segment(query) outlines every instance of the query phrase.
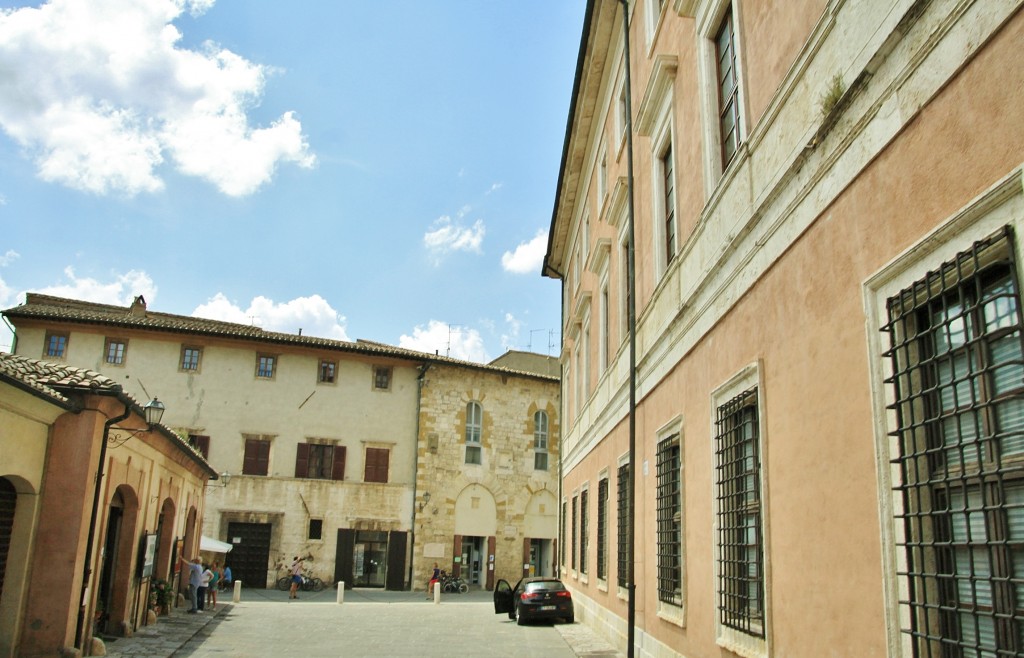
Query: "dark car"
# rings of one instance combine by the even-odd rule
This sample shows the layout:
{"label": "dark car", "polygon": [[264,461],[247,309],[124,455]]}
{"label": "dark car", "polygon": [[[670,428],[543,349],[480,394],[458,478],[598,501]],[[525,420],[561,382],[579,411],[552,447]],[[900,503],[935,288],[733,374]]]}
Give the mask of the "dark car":
{"label": "dark car", "polygon": [[507,613],[510,619],[515,619],[520,626],[528,621],[540,619],[562,619],[569,623],[574,623],[574,608],[571,594],[559,579],[552,577],[528,577],[520,580],[513,589],[506,580],[499,579],[495,588],[493,597],[495,610],[495,614]]}

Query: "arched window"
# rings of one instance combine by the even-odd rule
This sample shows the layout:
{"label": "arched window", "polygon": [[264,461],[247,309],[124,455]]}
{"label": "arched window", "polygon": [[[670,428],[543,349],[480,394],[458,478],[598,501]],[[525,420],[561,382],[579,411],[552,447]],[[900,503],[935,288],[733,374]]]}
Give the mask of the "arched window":
{"label": "arched window", "polygon": [[466,444],[465,463],[470,464],[481,464],[482,415],[482,406],[476,402],[469,402],[467,406],[466,417]]}
{"label": "arched window", "polygon": [[535,470],[548,470],[548,440],[549,436],[548,423],[548,414],[544,411],[537,411],[534,415],[534,442]]}

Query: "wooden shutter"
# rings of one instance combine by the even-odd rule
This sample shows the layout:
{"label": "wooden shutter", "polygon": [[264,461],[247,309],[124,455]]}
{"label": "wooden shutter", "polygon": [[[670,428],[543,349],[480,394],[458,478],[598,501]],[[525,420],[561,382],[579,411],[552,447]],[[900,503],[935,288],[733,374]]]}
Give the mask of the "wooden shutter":
{"label": "wooden shutter", "polygon": [[454,538],[453,561],[451,573],[452,576],[457,577],[461,575],[461,559],[459,561],[455,561],[456,557],[461,558],[462,553],[462,535],[455,535]]}
{"label": "wooden shutter", "polygon": [[364,482],[386,483],[388,480],[389,456],[390,452],[388,449],[372,448],[366,448]]}
{"label": "wooden shutter", "polygon": [[346,446],[335,445],[333,451],[332,480],[344,480],[344,475],[346,459]]}
{"label": "wooden shutter", "polygon": [[305,443],[299,443],[297,446],[295,468],[295,478],[304,478],[308,477],[308,464],[309,444]]}
{"label": "wooden shutter", "polygon": [[494,588],[495,574],[494,570],[496,547],[496,536],[489,536],[487,542],[487,551],[486,562],[484,568],[486,571],[486,589],[492,592]]}
{"label": "wooden shutter", "polygon": [[354,584],[354,571],[353,566],[355,535],[355,531],[351,529],[338,529],[337,534],[336,559],[335,562],[335,583],[344,581],[346,589],[351,589]]}
{"label": "wooden shutter", "polygon": [[265,440],[257,439],[246,439],[243,463],[243,474],[252,475],[267,475],[268,471],[269,459],[270,442]]}

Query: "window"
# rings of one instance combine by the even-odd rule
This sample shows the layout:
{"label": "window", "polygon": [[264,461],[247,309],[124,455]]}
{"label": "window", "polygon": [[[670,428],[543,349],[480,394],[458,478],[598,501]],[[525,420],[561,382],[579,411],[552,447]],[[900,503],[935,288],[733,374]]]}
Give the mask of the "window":
{"label": "window", "polygon": [[629,311],[631,303],[631,289],[629,279],[629,262],[630,258],[628,236],[623,235],[620,242],[619,275],[619,285],[620,289],[619,294],[620,305],[619,318],[619,327],[620,343],[625,341],[630,336],[629,327],[629,319],[630,315]]}
{"label": "window", "polygon": [[295,478],[304,478],[338,480],[343,480],[344,476],[346,453],[346,447],[332,444],[304,443],[298,443],[296,453]]}
{"label": "window", "polygon": [[574,571],[577,566],[577,543],[579,535],[577,523],[578,497],[573,495],[571,505],[571,526],[572,532],[570,556],[570,566]]}
{"label": "window", "polygon": [[198,371],[200,366],[202,354],[202,349],[197,347],[182,346],[181,353],[180,369],[184,371]]}
{"label": "window", "polygon": [[600,316],[599,341],[599,371],[603,374],[607,369],[611,361],[610,346],[610,310],[609,287],[607,279],[603,279],[600,292],[599,311]]}
{"label": "window", "polygon": [[601,580],[607,580],[607,512],[609,491],[608,488],[608,477],[603,477],[598,484],[597,519],[597,577]]}
{"label": "window", "polygon": [[717,81],[719,120],[719,135],[721,151],[721,166],[724,170],[737,151],[740,140],[738,79],[735,34],[731,6],[727,11],[714,38],[715,55],[717,67]]}
{"label": "window", "polygon": [[323,519],[310,519],[307,538],[310,540],[322,540]]}
{"label": "window", "polygon": [[535,470],[548,470],[548,414],[544,411],[537,411],[534,415],[534,466]]}
{"label": "window", "polygon": [[620,83],[616,103],[616,125],[619,142],[621,149],[621,144],[625,142],[628,126],[627,103],[624,79]]}
{"label": "window", "polygon": [[598,213],[603,207],[608,190],[608,175],[607,150],[603,142],[599,151],[599,158],[597,184],[597,193]]}
{"label": "window", "polygon": [[628,557],[628,510],[630,489],[629,480],[629,463],[619,465],[617,476],[617,583],[620,588],[626,588],[628,584],[629,568]]}
{"label": "window", "polygon": [[44,357],[59,358],[65,358],[68,341],[68,335],[63,333],[55,333],[47,332],[45,340]]}
{"label": "window", "polygon": [[337,361],[327,360],[320,360],[318,374],[318,383],[335,383],[336,379],[337,365]]}
{"label": "window", "polygon": [[210,436],[205,435],[188,434],[188,443],[199,451],[205,459],[209,460]]}
{"label": "window", "polygon": [[660,159],[662,179],[662,195],[663,207],[662,211],[664,223],[664,237],[665,259],[666,265],[672,261],[676,253],[676,232],[673,155],[671,143],[669,143],[666,150]]}
{"label": "window", "polygon": [[269,439],[260,437],[246,437],[243,460],[243,474],[248,475],[267,476],[269,471],[269,461],[271,442]]}
{"label": "window", "polygon": [[559,564],[564,567],[565,563],[565,549],[567,541],[566,528],[567,504],[565,500],[563,499],[561,507],[560,532],[561,541],[559,548],[560,555]]}
{"label": "window", "polygon": [[275,372],[276,357],[271,355],[261,355],[263,354],[257,356],[257,361],[256,376],[259,378],[265,378],[270,379],[274,378]]}
{"label": "window", "polygon": [[681,469],[679,436],[675,435],[659,442],[657,453],[657,480],[656,499],[657,521],[657,553],[658,595],[659,601],[679,606],[682,602],[681,575],[681,546],[682,540],[681,529],[682,501],[680,475]]}
{"label": "window", "polygon": [[761,514],[758,395],[756,387],[744,392],[718,408],[715,439],[718,555],[717,562],[720,624],[755,637],[764,637],[764,601],[763,538]]}
{"label": "window", "polygon": [[389,464],[390,450],[385,448],[379,448],[367,447],[365,453],[364,482],[381,483],[387,483],[389,474]]}
{"label": "window", "polygon": [[470,402],[467,404],[466,417],[465,440],[466,444],[465,463],[470,464],[482,464],[482,408],[480,404],[476,402]]}
{"label": "window", "polygon": [[127,341],[123,339],[107,338],[105,342],[104,355],[105,363],[111,365],[123,365],[126,354],[126,347]]}
{"label": "window", "polygon": [[392,368],[388,367],[377,366],[373,368],[374,376],[374,390],[379,390],[383,391],[390,390],[392,375]]}
{"label": "window", "polygon": [[588,574],[588,550],[589,528],[589,518],[588,514],[589,508],[588,504],[589,496],[589,491],[585,489],[580,493],[580,538],[579,542],[580,546],[579,565],[580,574]]}
{"label": "window", "polygon": [[889,336],[892,376],[887,382],[895,392],[895,430],[892,435],[894,504],[897,548],[904,554],[899,568],[902,629],[916,656],[979,656],[1018,655],[1024,647],[1024,424],[1024,357],[1019,284],[1009,230],[979,242],[887,301],[888,323],[882,328]]}

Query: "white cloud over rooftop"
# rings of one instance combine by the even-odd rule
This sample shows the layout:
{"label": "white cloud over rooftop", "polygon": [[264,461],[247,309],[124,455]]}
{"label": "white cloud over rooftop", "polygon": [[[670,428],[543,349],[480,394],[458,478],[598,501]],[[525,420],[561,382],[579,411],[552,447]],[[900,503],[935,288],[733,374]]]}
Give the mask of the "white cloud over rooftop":
{"label": "white cloud over rooftop", "polygon": [[539,274],[547,248],[548,234],[547,230],[540,229],[532,240],[521,243],[511,252],[507,251],[502,255],[502,266],[505,271],[517,274]]}

